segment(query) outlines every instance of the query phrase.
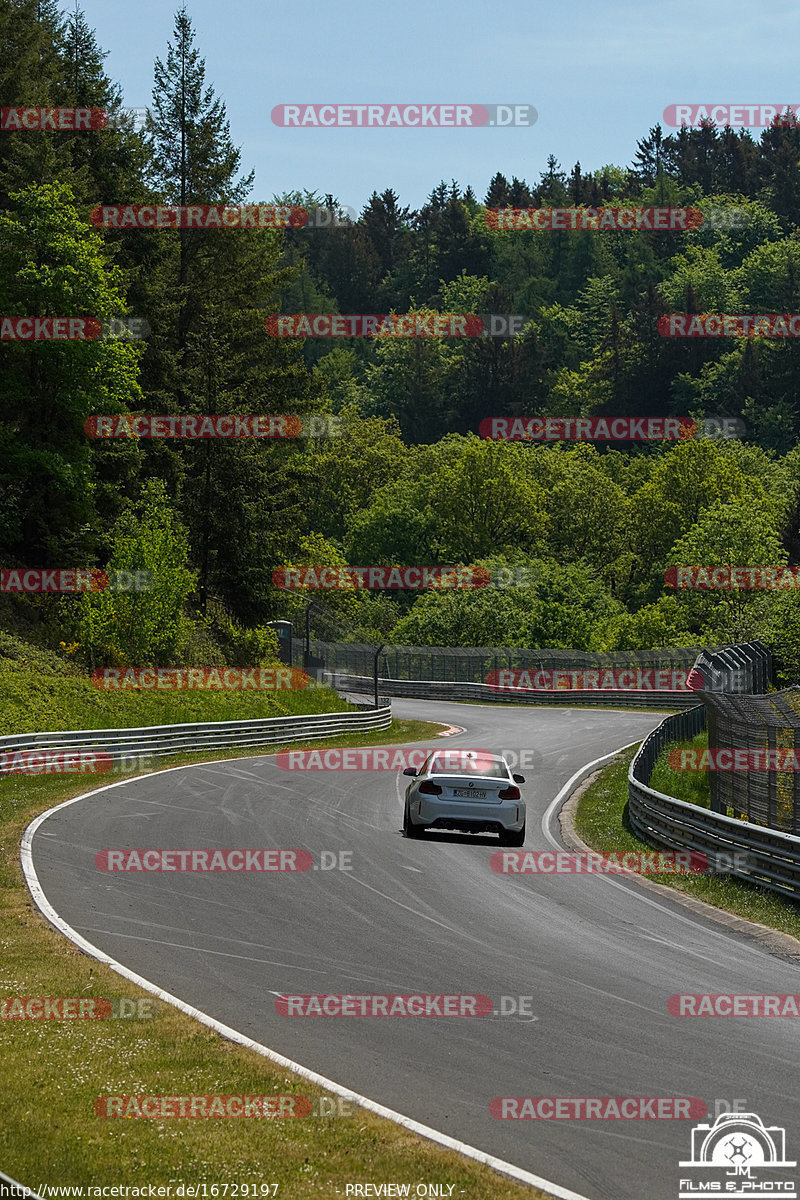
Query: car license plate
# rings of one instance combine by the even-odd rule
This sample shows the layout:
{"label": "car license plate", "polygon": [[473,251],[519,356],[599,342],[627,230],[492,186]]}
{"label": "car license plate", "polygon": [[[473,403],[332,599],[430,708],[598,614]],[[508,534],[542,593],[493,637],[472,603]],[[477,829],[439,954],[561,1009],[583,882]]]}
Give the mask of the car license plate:
{"label": "car license plate", "polygon": [[486,797],[486,792],[481,790],[467,789],[461,789],[455,788],[453,791],[454,796],[462,798],[483,799]]}

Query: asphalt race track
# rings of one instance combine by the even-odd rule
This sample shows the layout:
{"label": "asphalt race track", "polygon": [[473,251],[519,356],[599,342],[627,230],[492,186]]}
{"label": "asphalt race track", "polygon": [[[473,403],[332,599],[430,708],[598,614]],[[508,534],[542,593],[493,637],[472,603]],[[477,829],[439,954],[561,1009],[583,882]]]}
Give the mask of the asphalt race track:
{"label": "asphalt race track", "polygon": [[[593,1200],[676,1200],[693,1120],[496,1120],[488,1109],[494,1097],[700,1097],[714,1120],[715,1099],[740,1099],[767,1124],[787,1127],[787,1157],[797,1159],[800,1099],[797,1083],[797,1026],[789,1019],[672,1017],[666,1003],[672,993],[800,993],[799,970],[738,935],[635,883],[587,875],[515,876],[494,873],[488,862],[498,848],[496,837],[438,833],[411,842],[401,837],[401,778],[390,772],[288,772],[268,756],[190,767],[132,781],[66,808],[44,821],[32,840],[33,862],[45,895],[60,916],[93,944],[149,980],[241,1032],[369,1098]],[[496,707],[396,700],[394,715],[461,725],[468,732],[439,741],[440,746],[535,750],[537,769],[527,771],[528,849],[550,849],[541,820],[559,790],[581,765],[645,736],[662,718],[657,714],[598,710]],[[286,1017],[275,1012],[280,993],[460,993],[531,997],[535,1019],[488,1018]],[[104,873],[95,866],[95,854],[109,848],[234,848],[291,848],[352,853],[352,871],[313,869],[302,873]],[[189,1080],[186,1090],[204,1092],[203,1080]]]}

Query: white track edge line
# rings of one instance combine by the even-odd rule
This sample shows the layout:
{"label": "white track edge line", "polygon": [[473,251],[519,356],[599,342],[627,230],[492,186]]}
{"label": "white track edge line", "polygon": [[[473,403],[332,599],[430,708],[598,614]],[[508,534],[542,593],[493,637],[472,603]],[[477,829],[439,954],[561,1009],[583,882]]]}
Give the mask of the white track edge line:
{"label": "white track edge line", "polygon": [[[529,1184],[560,1200],[590,1200],[588,1198],[451,1137],[355,1092],[253,1040],[166,991],[126,967],[84,938],[59,916],[48,900],[41,886],[33,863],[32,840],[39,827],[49,816],[79,801],[134,780],[124,780],[72,798],[38,815],[25,829],[21,844],[21,863],[25,880],[34,902],[46,919],[60,932],[86,954],[108,966],[118,974],[213,1029],[227,1039],[252,1050],[313,1083],[433,1142],[489,1167],[520,1182]],[[194,763],[149,774],[161,774],[171,770],[184,770],[191,766],[208,765]],[[243,759],[209,760],[215,762],[245,761],[256,756],[247,756]]]}
{"label": "white track edge line", "polygon": [[599,766],[609,761],[626,750],[641,743],[642,739],[637,739],[584,765],[575,772],[572,776],[562,787],[546,810],[542,817],[541,826],[544,837],[555,849],[562,850],[563,848],[550,830],[551,819],[579,784]]}
{"label": "white track edge line", "polygon": [[[541,824],[543,835],[550,845],[559,850],[565,849],[551,831],[550,826],[552,819],[577,787],[599,766],[634,746],[640,745],[642,738],[594,760],[578,770],[560,790],[543,815]],[[622,871],[617,878],[615,873],[598,873],[592,876],[606,885],[623,891],[629,896],[635,896],[638,901],[658,910],[677,922],[696,928],[697,921],[677,911],[668,904],[669,900],[678,903],[665,887],[663,896],[650,896],[645,894],[644,888],[638,886],[628,887],[622,880],[626,872]],[[734,930],[713,925],[705,917],[702,923],[706,933],[730,943]],[[763,945],[743,943],[737,938],[736,943],[740,950],[764,957],[771,957]],[[638,877],[636,872],[628,872],[635,886]]]}

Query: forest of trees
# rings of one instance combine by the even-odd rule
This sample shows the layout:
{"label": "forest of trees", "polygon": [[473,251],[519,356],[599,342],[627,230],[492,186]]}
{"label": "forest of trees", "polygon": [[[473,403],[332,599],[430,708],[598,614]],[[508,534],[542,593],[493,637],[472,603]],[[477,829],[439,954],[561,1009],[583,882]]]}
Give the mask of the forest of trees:
{"label": "forest of trees", "polygon": [[[344,199],[287,185],[275,196],[256,197],[185,8],[177,12],[170,42],[156,63],[148,121],[137,131],[103,65],[105,56],[79,8],[63,13],[56,0],[0,0],[1,106],[90,106],[111,114],[109,125],[93,132],[0,132],[0,315],[142,317],[151,330],[147,340],[104,339],[82,343],[4,342],[0,359],[0,566],[148,568],[156,587],[140,595],[0,596],[0,625],[86,663],[189,664],[255,661],[273,645],[266,622],[303,615],[309,595],[276,589],[271,572],[283,564],[510,564],[529,567],[530,587],[462,592],[341,592],[325,597],[349,640],[438,645],[515,645],[618,649],[707,644],[759,635],[777,649],[787,679],[800,679],[800,602],[796,592],[675,592],[664,586],[665,569],[682,563],[777,564],[800,562],[800,347],[794,339],[666,339],[657,332],[658,317],[669,312],[800,313],[800,126],[777,122],[760,135],[705,126],[665,136],[658,124],[638,142],[630,166],[564,171],[553,155],[535,182],[495,174],[482,201],[467,184],[440,182],[417,212],[381,180],[360,215],[323,229],[111,230],[93,228],[89,215],[98,204],[231,205],[278,202],[337,208]],[[606,446],[490,442],[477,434],[483,417],[544,415],[740,417],[747,432],[740,440]],[[276,313],[428,313],[520,313],[526,323],[515,338],[294,339],[267,337],[264,318]],[[83,427],[89,416],[108,413],[337,415],[342,436],[281,440],[92,440]],[[487,208],[619,204],[698,206],[710,219],[693,232],[497,231],[487,219]]]}

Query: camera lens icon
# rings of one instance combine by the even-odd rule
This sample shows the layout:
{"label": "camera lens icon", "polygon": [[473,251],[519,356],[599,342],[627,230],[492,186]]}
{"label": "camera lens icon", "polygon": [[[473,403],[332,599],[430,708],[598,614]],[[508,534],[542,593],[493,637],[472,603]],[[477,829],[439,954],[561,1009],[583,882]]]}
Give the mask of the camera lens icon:
{"label": "camera lens icon", "polygon": [[796,1162],[788,1162],[785,1158],[785,1129],[775,1126],[766,1127],[760,1117],[753,1113],[726,1113],[720,1115],[712,1126],[703,1122],[692,1129],[692,1155],[691,1160],[681,1162],[681,1166],[706,1166],[723,1167],[741,1172],[753,1167],[765,1166],[782,1167],[796,1166]]}

